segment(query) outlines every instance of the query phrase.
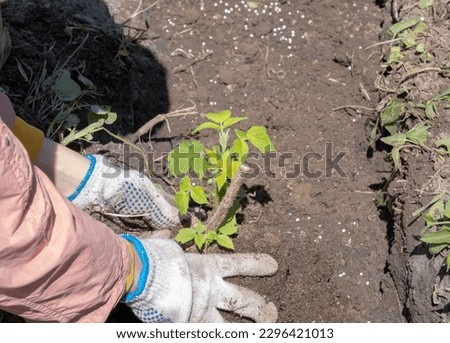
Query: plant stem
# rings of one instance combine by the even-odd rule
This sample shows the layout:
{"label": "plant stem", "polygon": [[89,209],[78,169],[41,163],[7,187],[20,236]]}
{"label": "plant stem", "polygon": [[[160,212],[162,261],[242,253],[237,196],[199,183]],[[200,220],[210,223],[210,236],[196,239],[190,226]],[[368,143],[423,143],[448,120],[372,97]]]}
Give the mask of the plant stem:
{"label": "plant stem", "polygon": [[251,169],[245,165],[241,165],[238,170],[236,174],[232,180],[223,198],[218,207],[214,210],[212,214],[208,219],[206,223],[206,228],[209,230],[216,230],[222,223],[228,213],[229,209],[231,208],[239,190],[243,182],[242,172],[246,172]]}

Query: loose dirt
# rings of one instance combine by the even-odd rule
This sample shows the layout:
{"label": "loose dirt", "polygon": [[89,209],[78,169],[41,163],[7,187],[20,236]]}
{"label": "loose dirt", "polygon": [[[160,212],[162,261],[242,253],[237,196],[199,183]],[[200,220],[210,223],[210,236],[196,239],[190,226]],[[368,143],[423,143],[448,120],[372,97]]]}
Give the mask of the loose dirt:
{"label": "loose dirt", "polygon": [[[400,248],[393,249],[393,219],[378,209],[375,200],[384,178],[388,177],[392,167],[383,150],[368,154],[368,122],[377,116],[375,109],[382,96],[373,84],[379,73],[382,47],[366,48],[378,42],[392,22],[391,11],[380,1],[334,1],[330,0],[280,1],[259,0],[255,9],[248,8],[251,2],[234,0],[186,0],[144,1],[138,10],[139,0],[122,0],[30,1],[17,0],[2,2],[3,17],[10,30],[13,45],[11,56],[2,71],[0,84],[12,98],[19,115],[43,129],[48,126],[48,120],[37,120],[30,104],[24,103],[31,84],[20,73],[19,64],[30,74],[36,75],[43,65],[49,70],[65,59],[86,39],[86,43],[69,63],[95,84],[97,93],[87,100],[91,103],[110,105],[119,117],[111,130],[123,136],[134,132],[155,115],[193,106],[199,114],[174,118],[152,130],[151,148],[143,136],[147,151],[153,152],[155,159],[166,153],[202,121],[201,114],[227,109],[250,119],[241,126],[262,125],[267,127],[277,149],[277,154],[258,162],[260,168],[257,176],[244,181],[248,190],[239,233],[235,240],[236,252],[260,252],[272,255],[279,263],[279,273],[269,278],[236,278],[232,281],[265,295],[277,305],[280,322],[403,322],[412,320],[403,289],[408,285],[407,257]],[[118,143],[106,145],[112,138],[101,134],[96,145],[76,144],[72,147],[78,151],[105,152],[123,148]],[[111,316],[110,321],[129,321],[134,319],[120,306]],[[418,321],[436,321],[433,316],[412,318]],[[211,139],[206,132],[199,136],[204,141]],[[399,282],[401,272],[405,274],[404,283]],[[424,168],[428,168],[428,161],[419,162]],[[243,319],[227,316],[230,321]],[[430,295],[423,295],[425,303]]]}

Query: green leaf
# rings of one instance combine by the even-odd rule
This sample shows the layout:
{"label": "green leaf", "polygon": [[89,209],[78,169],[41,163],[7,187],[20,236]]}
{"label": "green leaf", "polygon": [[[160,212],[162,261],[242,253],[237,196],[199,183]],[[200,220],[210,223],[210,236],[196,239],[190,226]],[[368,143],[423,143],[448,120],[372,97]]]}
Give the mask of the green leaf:
{"label": "green leaf", "polygon": [[376,123],[370,122],[371,132],[370,131],[369,147],[371,147],[374,151],[376,147],[376,145],[377,136],[379,121],[380,119],[378,117]]}
{"label": "green leaf", "polygon": [[206,164],[207,164],[204,156],[201,158],[195,158],[193,162],[192,167],[193,170],[197,175],[199,179],[203,179],[205,175],[206,169]]}
{"label": "green leaf", "polygon": [[428,139],[428,133],[429,127],[425,124],[419,124],[412,129],[406,133],[406,139],[418,145],[425,145]]}
{"label": "green leaf", "polygon": [[446,193],[445,190],[434,197],[432,199],[430,202],[421,208],[420,208],[411,214],[413,215],[411,216],[415,217],[424,211],[425,209],[434,204],[443,197]]}
{"label": "green leaf", "polygon": [[392,123],[394,124],[389,124],[384,126],[384,128],[388,131],[390,135],[394,135],[397,134],[398,130],[397,123]]}
{"label": "green leaf", "polygon": [[99,116],[107,114],[109,112],[111,108],[108,106],[102,107],[104,106],[96,105],[91,105],[90,107],[90,111],[94,114],[95,114]]}
{"label": "green leaf", "polygon": [[96,105],[92,105],[89,112],[88,113],[88,123],[90,124],[97,123],[98,127],[102,127],[104,123],[105,124],[111,125],[113,123],[117,120],[117,113],[113,112],[111,112],[111,107],[107,106],[104,107]]}
{"label": "green leaf", "polygon": [[205,157],[204,148],[203,144],[199,141],[195,140],[196,141],[192,141],[190,146],[188,147],[189,153],[188,152],[189,168],[190,168],[197,174],[199,178],[203,178],[205,171]]}
{"label": "green leaf", "polygon": [[241,140],[247,140],[247,133],[244,131],[239,129],[235,129],[236,136]]}
{"label": "green leaf", "polygon": [[168,167],[170,174],[174,176],[179,176],[183,175],[188,172],[189,168],[189,160],[185,158],[180,158],[176,156],[180,154],[180,149],[181,148],[177,147],[168,155],[168,160],[169,164]]}
{"label": "green leaf", "polygon": [[204,190],[201,186],[193,186],[191,190],[191,197],[196,203],[201,205],[203,204],[207,204],[208,202],[208,200]]}
{"label": "green leaf", "polygon": [[392,46],[390,50],[390,54],[388,58],[388,62],[391,63],[399,63],[404,59],[404,55],[401,51],[400,47],[396,46]]}
{"label": "green leaf", "polygon": [[79,85],[71,78],[70,71],[64,69],[60,71],[60,74],[53,86],[52,90],[59,99],[63,101],[72,101],[78,98],[81,94],[81,89]]}
{"label": "green leaf", "polygon": [[218,124],[221,124],[231,117],[231,111],[229,110],[224,110],[224,111],[216,113],[208,113],[204,115],[210,120]]}
{"label": "green leaf", "polygon": [[106,106],[92,105],[90,108],[90,114],[94,114],[101,118],[105,120],[105,124],[109,124],[108,125],[112,124],[116,121],[117,117],[117,113],[111,111],[111,107],[110,106]]}
{"label": "green leaf", "polygon": [[200,222],[195,226],[195,231],[197,234],[201,234],[205,232],[205,228],[206,229],[204,224]]}
{"label": "green leaf", "polygon": [[206,235],[202,233],[203,234],[196,234],[194,238],[194,240],[195,244],[199,250],[201,250],[203,246],[206,242],[207,240]]}
{"label": "green leaf", "polygon": [[247,137],[248,139],[260,152],[265,153],[273,152],[275,151],[275,147],[274,147],[265,127],[259,126],[252,126],[247,132]]}
{"label": "green leaf", "polygon": [[233,160],[228,166],[227,172],[227,176],[229,179],[233,179],[237,173],[239,169],[240,165],[241,167],[241,162],[238,160]]}
{"label": "green leaf", "polygon": [[423,214],[423,218],[426,224],[429,226],[430,224],[431,223],[435,221],[433,217],[430,213],[429,214],[428,212]]}
{"label": "green leaf", "polygon": [[416,45],[415,37],[411,34],[409,35],[408,35],[404,38],[403,38],[402,42],[405,46],[406,48],[410,48]]}
{"label": "green leaf", "polygon": [[174,176],[180,176],[186,174],[189,170],[195,160],[202,158],[203,154],[202,155],[203,145],[198,141],[189,141],[185,140],[180,143],[180,145],[173,149],[169,154],[168,158],[169,166],[168,164],[169,172]]}
{"label": "green leaf", "polygon": [[192,141],[190,141],[189,151],[193,154],[195,158],[199,158],[203,157],[204,146],[200,141],[196,140]]}
{"label": "green leaf", "polygon": [[185,193],[191,190],[192,186],[190,178],[187,175],[180,180],[179,188],[181,192],[185,192]]}
{"label": "green leaf", "polygon": [[227,226],[219,229],[220,234],[221,233],[229,236],[235,234],[238,230],[237,226],[232,227]]}
{"label": "green leaf", "polygon": [[419,16],[415,18],[403,20],[391,26],[389,30],[389,32],[394,39],[400,32],[401,32],[416,25],[421,21]]}
{"label": "green leaf", "polygon": [[445,207],[443,202],[441,201],[437,201],[430,207],[427,213],[431,215],[432,221],[426,220],[427,223],[429,223],[441,220],[442,218]]}
{"label": "green leaf", "polygon": [[236,216],[233,216],[233,218],[225,224],[224,225],[220,227],[218,231],[222,234],[228,235],[229,236],[234,234],[238,231],[236,219]]}
{"label": "green leaf", "polygon": [[112,124],[117,120],[117,113],[113,112],[109,112],[107,115],[106,119],[105,120],[105,124],[111,125]]}
{"label": "green leaf", "polygon": [[222,155],[218,163],[220,169],[227,172],[228,166],[231,162],[231,158],[230,151],[228,150],[226,150]]}
{"label": "green leaf", "polygon": [[438,147],[444,146],[446,148],[446,152],[450,154],[450,137],[446,137],[448,138],[442,138],[435,142],[436,147],[440,148]]}
{"label": "green leaf", "polygon": [[395,147],[399,147],[405,144],[407,140],[406,138],[406,134],[395,134],[397,135],[393,135],[385,137],[380,138],[384,143]]}
{"label": "green leaf", "polygon": [[424,32],[428,27],[425,23],[421,22],[419,23],[418,23],[414,30],[414,33],[418,34]]}
{"label": "green leaf", "polygon": [[249,151],[249,147],[246,141],[240,139],[236,139],[233,143],[232,147],[231,152],[237,154],[237,156],[241,164],[245,162],[248,156]]}
{"label": "green leaf", "polygon": [[221,129],[220,125],[210,122],[206,122],[201,124],[193,131],[192,130],[192,134],[195,134],[200,131],[206,129],[213,129],[218,131]]}
{"label": "green leaf", "polygon": [[425,9],[433,5],[433,0],[419,0],[419,8],[421,9]]}
{"label": "green leaf", "polygon": [[438,244],[445,244],[449,245],[450,243],[450,229],[442,229],[442,230],[435,232],[429,232],[424,234],[420,239],[422,241],[427,243]]}
{"label": "green leaf", "polygon": [[429,247],[429,252],[434,255],[438,254],[444,249],[449,246],[448,245],[448,244],[443,243],[445,244],[430,244]]}
{"label": "green leaf", "polygon": [[450,268],[450,252],[448,255],[447,253],[446,262],[446,272],[448,272]]}
{"label": "green leaf", "polygon": [[189,194],[185,192],[181,191],[177,191],[175,195],[175,200],[176,206],[181,214],[186,214],[188,209],[189,203]]}
{"label": "green leaf", "polygon": [[425,52],[425,44],[423,43],[419,43],[416,47],[416,51],[419,53],[421,53]]}
{"label": "green leaf", "polygon": [[227,175],[226,171],[220,171],[220,172],[216,178],[215,178],[217,186],[217,190],[220,191],[225,184],[227,180]]}
{"label": "green leaf", "polygon": [[208,231],[206,235],[207,240],[211,242],[212,242],[216,240],[218,235],[217,235],[216,231]]}
{"label": "green leaf", "polygon": [[246,117],[230,117],[224,121],[222,125],[222,129],[224,129],[236,124],[240,122],[249,119]]}
{"label": "green leaf", "polygon": [[222,247],[227,249],[234,250],[234,245],[232,240],[229,236],[222,234],[218,234],[216,241],[217,241],[218,245]]}
{"label": "green leaf", "polygon": [[217,165],[218,167],[218,173],[216,177],[215,178],[217,186],[217,190],[220,191],[227,181],[228,170],[230,163],[231,165],[231,160],[230,151],[226,150],[222,155]]}
{"label": "green leaf", "polygon": [[78,116],[74,114],[71,114],[65,119],[64,124],[64,128],[67,129],[73,127],[77,127],[80,122],[80,120]]}
{"label": "green leaf", "polygon": [[195,236],[195,231],[191,228],[182,228],[174,238],[174,240],[182,244],[184,244],[188,242],[193,240]]}
{"label": "green leaf", "polygon": [[229,149],[228,148],[229,133],[230,129],[226,129],[219,132],[219,143],[221,148],[220,152],[224,152]]}
{"label": "green leaf", "polygon": [[426,116],[428,119],[432,119],[437,116],[437,111],[436,102],[434,101],[430,101],[426,103],[425,112]]}
{"label": "green leaf", "polygon": [[426,62],[433,60],[433,55],[427,51],[424,51],[419,57],[421,61],[425,63]]}
{"label": "green leaf", "polygon": [[214,150],[205,149],[206,155],[210,164],[214,166],[216,166],[217,165],[219,161],[218,157],[218,153]]}
{"label": "green leaf", "polygon": [[449,96],[450,98],[450,88],[447,89],[447,90],[440,94],[436,96],[431,99],[431,102],[434,102],[447,99]]}
{"label": "green leaf", "polygon": [[450,219],[450,208],[447,208],[442,211],[442,215],[447,219]]}
{"label": "green leaf", "polygon": [[392,159],[396,168],[396,169],[400,169],[401,167],[400,152],[398,147],[394,147],[391,152]]}
{"label": "green leaf", "polygon": [[389,102],[385,108],[381,111],[380,116],[381,122],[383,126],[397,122],[404,114],[404,108],[402,103],[399,99],[395,98],[390,101]]}

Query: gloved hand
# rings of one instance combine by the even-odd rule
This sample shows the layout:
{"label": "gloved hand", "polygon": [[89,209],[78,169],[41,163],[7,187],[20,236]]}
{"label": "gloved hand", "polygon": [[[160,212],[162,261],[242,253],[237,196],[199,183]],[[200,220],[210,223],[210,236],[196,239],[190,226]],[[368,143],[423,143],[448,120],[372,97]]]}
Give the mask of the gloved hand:
{"label": "gloved hand", "polygon": [[155,186],[149,178],[141,174],[135,170],[125,170],[109,162],[106,157],[99,155],[87,155],[86,157],[90,159],[90,166],[84,178],[73,194],[67,198],[77,206],[84,209],[90,206],[98,207],[118,214],[145,217],[155,229],[168,229],[175,228],[180,226],[180,222],[177,209],[169,203]]}
{"label": "gloved hand", "polygon": [[141,259],[143,266],[136,292],[126,294],[124,301],[142,322],[223,322],[224,320],[218,309],[230,311],[258,322],[277,322],[277,310],[274,304],[268,301],[262,296],[248,289],[226,282],[223,278],[237,275],[254,276],[274,275],[278,267],[276,261],[270,256],[263,254],[204,255],[194,254],[185,254],[179,245],[170,240],[156,239],[140,240],[133,236],[121,236],[133,244]]}

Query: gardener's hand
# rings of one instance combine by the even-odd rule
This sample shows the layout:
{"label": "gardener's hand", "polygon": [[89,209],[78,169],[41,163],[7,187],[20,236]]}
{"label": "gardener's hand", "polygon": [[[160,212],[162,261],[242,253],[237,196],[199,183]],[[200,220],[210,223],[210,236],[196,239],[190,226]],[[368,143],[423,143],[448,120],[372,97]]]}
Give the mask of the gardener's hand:
{"label": "gardener's hand", "polygon": [[227,282],[223,278],[237,275],[250,276],[263,276],[275,274],[278,267],[276,261],[268,255],[262,254],[207,255],[193,254],[185,254],[175,242],[170,240],[156,239],[141,240],[129,235],[122,236],[133,244],[138,253],[143,265],[136,292],[126,294],[125,302],[133,311],[138,318],[145,322],[223,322],[224,320],[218,309],[230,311],[258,322],[277,322],[277,310],[274,304],[268,301],[262,296],[248,289],[237,286]]}
{"label": "gardener's hand", "polygon": [[149,220],[150,224],[156,229],[166,229],[175,228],[180,226],[180,221],[178,215],[178,210],[167,201],[159,190],[155,186],[149,178],[141,174],[135,170],[125,170],[109,162],[106,157],[99,155],[86,155],[90,160],[90,166],[84,178],[73,194],[68,197],[75,205],[83,209],[90,207],[99,208],[104,211],[132,217],[143,217]]}
{"label": "gardener's hand", "polygon": [[218,309],[230,311],[244,317],[252,319],[257,322],[276,322],[278,316],[276,307],[272,302],[268,302],[265,298],[251,290],[224,281],[223,277],[242,276],[263,276],[275,274],[278,268],[276,261],[270,256],[263,254],[203,255],[197,254],[186,254],[191,274],[193,289],[193,304],[189,322],[224,322],[223,318]]}

